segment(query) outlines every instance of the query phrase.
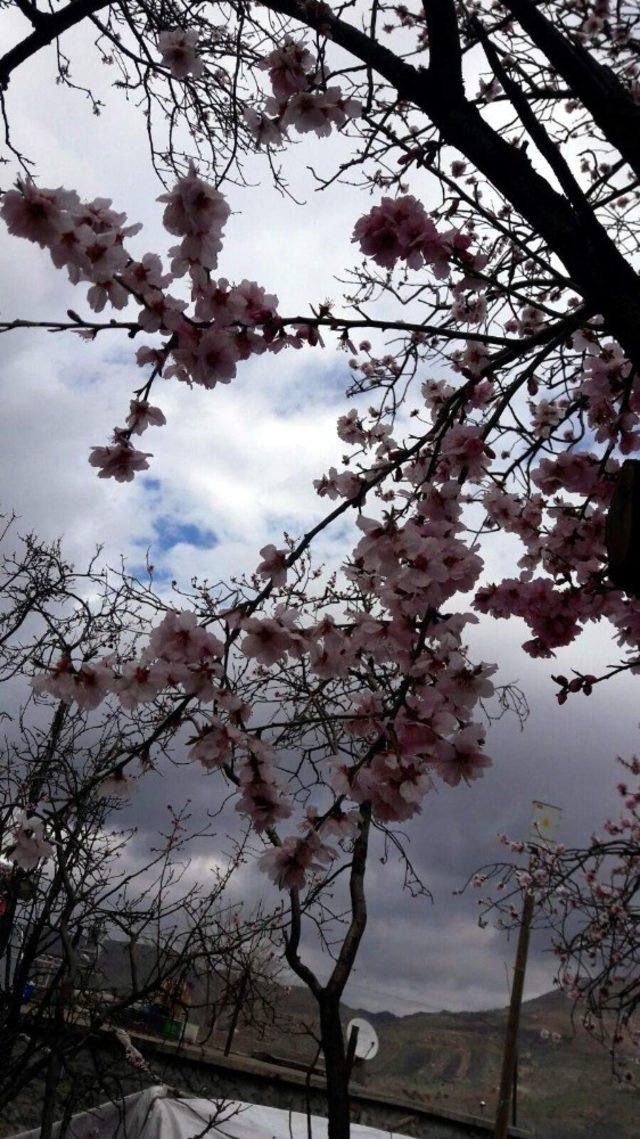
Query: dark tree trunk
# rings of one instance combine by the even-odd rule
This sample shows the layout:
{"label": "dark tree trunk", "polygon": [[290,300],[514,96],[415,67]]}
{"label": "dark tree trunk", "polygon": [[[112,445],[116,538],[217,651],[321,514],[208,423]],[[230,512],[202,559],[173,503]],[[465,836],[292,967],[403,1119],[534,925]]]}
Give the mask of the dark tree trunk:
{"label": "dark tree trunk", "polygon": [[340,999],[349,978],[366,925],[367,913],[364,883],[371,815],[371,805],[367,803],[360,805],[359,833],[354,843],[349,882],[351,905],[351,920],[341,948],[327,984],[323,987],[313,972],[301,959],[299,953],[302,913],[298,889],[291,890],[291,931],[286,943],[286,960],[300,979],[304,981],[317,1001],[319,1011],[321,1044],[326,1070],[328,1129],[328,1139],[350,1139],[350,1115],[348,1089],[349,1077],[345,1044],[340,1017]]}
{"label": "dark tree trunk", "polygon": [[328,1139],[349,1139],[350,1131],[350,1115],[348,1089],[348,1077],[345,1044],[339,1012],[339,1000],[333,996],[322,993],[318,998],[320,1018],[321,1039],[326,1069],[328,1127]]}

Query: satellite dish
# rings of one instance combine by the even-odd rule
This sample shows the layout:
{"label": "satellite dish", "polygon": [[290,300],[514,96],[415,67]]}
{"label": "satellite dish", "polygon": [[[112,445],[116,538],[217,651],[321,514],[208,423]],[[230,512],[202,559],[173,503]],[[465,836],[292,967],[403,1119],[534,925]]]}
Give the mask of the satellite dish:
{"label": "satellite dish", "polygon": [[355,1051],[355,1058],[362,1060],[371,1060],[377,1055],[379,1047],[379,1043],[377,1034],[374,1028],[369,1022],[362,1018],[355,1018],[349,1022],[347,1029],[347,1042],[351,1038],[352,1030],[357,1029],[358,1033]]}

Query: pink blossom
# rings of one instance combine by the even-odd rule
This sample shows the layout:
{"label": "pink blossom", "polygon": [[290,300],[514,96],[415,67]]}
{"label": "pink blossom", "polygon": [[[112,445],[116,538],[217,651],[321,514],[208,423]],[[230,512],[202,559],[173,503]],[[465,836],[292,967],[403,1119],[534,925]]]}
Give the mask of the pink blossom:
{"label": "pink blossom", "polygon": [[483,495],[483,504],[490,518],[506,531],[511,531],[517,528],[524,503],[516,496],[504,491],[500,488],[493,486]]}
{"label": "pink blossom", "polygon": [[466,424],[460,424],[451,428],[445,435],[441,450],[441,466],[446,472],[447,477],[458,475],[464,471],[467,477],[472,481],[480,481],[488,465],[487,450],[479,428]]}
{"label": "pink blossom", "polygon": [[315,67],[315,58],[302,43],[288,38],[260,62],[259,67],[269,72],[269,77],[274,95],[278,100],[285,102],[290,96],[308,89],[310,74]]}
{"label": "pink blossom", "polygon": [[287,104],[282,117],[284,127],[291,126],[300,133],[314,132],[319,137],[326,137],[330,135],[333,126],[343,126],[348,118],[358,117],[362,109],[360,102],[354,99],[344,100],[339,87],[332,87],[322,91],[304,91],[292,95]]}
{"label": "pink blossom", "polygon": [[84,250],[84,254],[88,263],[87,276],[98,283],[110,282],[115,275],[124,269],[128,259],[127,254],[123,247],[120,232],[116,229],[92,234]]}
{"label": "pink blossom", "polygon": [[201,282],[207,273],[202,270],[209,271],[215,269],[218,262],[218,255],[222,248],[222,241],[221,234],[217,229],[210,232],[188,234],[183,237],[181,242],[168,250],[171,258],[171,271],[174,277],[183,277],[188,271],[192,280]]}
{"label": "pink blossom", "polygon": [[484,743],[484,731],[478,724],[471,724],[458,732],[450,741],[441,741],[438,745],[432,763],[438,775],[450,786],[456,786],[463,780],[468,783],[481,777],[487,767],[492,766],[492,761],[482,750]]}
{"label": "pink blossom", "polygon": [[331,467],[328,474],[313,482],[317,494],[321,497],[327,497],[333,500],[339,497],[350,498],[356,498],[362,491],[364,484],[362,478],[350,471],[338,472],[335,467]]}
{"label": "pink blossom", "polygon": [[309,666],[316,675],[327,679],[346,676],[349,668],[353,661],[353,650],[348,640],[336,627],[331,617],[327,616],[313,629],[312,635],[313,639],[309,654]]}
{"label": "pink blossom", "polygon": [[267,323],[275,317],[279,300],[276,295],[266,293],[264,289],[255,282],[244,279],[232,290],[232,302],[237,313],[236,320],[240,323],[251,326]]}
{"label": "pink blossom", "polygon": [[78,208],[72,210],[73,221],[78,227],[85,226],[92,230],[94,234],[105,234],[114,231],[119,232],[121,240],[126,236],[133,236],[142,228],[140,222],[124,227],[124,223],[127,217],[126,213],[112,210],[112,199],[102,198],[97,198],[88,203],[80,202]]}
{"label": "pink blossom", "polygon": [[291,805],[278,777],[273,762],[273,750],[259,740],[253,739],[250,744],[249,754],[238,765],[238,773],[240,780],[241,794],[236,807],[238,812],[249,817],[254,828],[258,833],[291,815]]}
{"label": "pink blossom", "polygon": [[385,268],[392,268],[400,258],[405,259],[411,268],[420,268],[424,261],[422,250],[423,243],[436,232],[434,223],[427,215],[421,203],[410,194],[396,199],[385,198],[366,215],[359,219],[354,229],[352,241],[358,242],[363,253]]}
{"label": "pink blossom", "polygon": [[224,647],[217,637],[198,624],[196,615],[188,611],[169,611],[158,626],[153,630],[145,654],[145,659],[161,658],[171,663],[198,664],[204,659],[219,659],[224,651]]}
{"label": "pink blossom", "polygon": [[454,370],[476,376],[481,375],[487,368],[490,358],[487,348],[478,341],[469,341],[463,351],[457,350],[451,354],[451,360]]}
{"label": "pink blossom", "polygon": [[286,138],[286,132],[279,118],[271,118],[266,114],[251,107],[247,107],[243,112],[243,118],[258,147],[262,145],[281,145]]}
{"label": "pink blossom", "polygon": [[95,664],[85,662],[75,669],[68,657],[61,657],[52,671],[35,678],[32,685],[37,693],[47,693],[57,699],[67,702],[75,701],[81,709],[90,710],[95,709],[116,686],[111,657],[104,658]]}
{"label": "pink blossom", "polygon": [[92,285],[87,291],[87,298],[89,305],[94,312],[102,312],[108,302],[113,308],[120,309],[126,307],[129,301],[129,293],[117,280],[105,280]]}
{"label": "pink blossom", "polygon": [[422,497],[418,504],[418,512],[425,518],[433,522],[444,522],[452,526],[456,524],[461,514],[461,507],[460,502],[461,488],[460,483],[455,480],[448,480],[438,485],[431,482],[423,487]]}
{"label": "pink blossom", "polygon": [[553,428],[560,423],[565,412],[565,407],[561,401],[550,401],[542,398],[535,404],[531,402],[530,407],[532,419],[532,429],[540,438],[548,438]]}
{"label": "pink blossom", "polygon": [[73,698],[74,684],[74,673],[72,661],[68,656],[61,656],[51,670],[36,675],[30,684],[37,695],[48,694],[67,703]]}
{"label": "pink blossom", "polygon": [[[193,380],[206,388],[211,389],[218,383],[227,383],[236,376],[238,356],[234,339],[222,330],[213,328],[204,332],[199,341],[193,363],[190,370]],[[181,348],[173,349],[173,356],[179,362],[184,359]]]}
{"label": "pink blossom", "polygon": [[136,359],[138,366],[143,367],[149,365],[161,375],[166,357],[164,351],[146,345],[140,347],[136,353]]}
{"label": "pink blossom", "polygon": [[456,726],[456,720],[441,693],[432,686],[424,686],[406,700],[406,706],[397,714],[393,724],[394,735],[403,761],[420,756],[428,760],[438,739],[454,730]]}
{"label": "pink blossom", "polygon": [[172,191],[160,196],[157,200],[167,203],[164,211],[163,222],[168,232],[181,236],[215,234],[219,236],[228,218],[230,210],[223,195],[198,177],[192,165],[187,176],[178,180]]}
{"label": "pink blossom", "polygon": [[474,605],[481,612],[488,612],[497,617],[508,617],[513,615],[523,617],[535,635],[534,640],[525,643],[523,647],[532,657],[549,656],[554,648],[571,643],[579,633],[578,618],[580,614],[576,609],[576,601],[581,600],[577,590],[557,590],[548,578],[537,578],[530,580],[520,580],[506,579],[498,585],[484,587],[476,593]]}
{"label": "pink blossom", "polygon": [[455,393],[455,388],[450,384],[432,378],[423,382],[421,386],[421,393],[427,406],[436,418],[440,414],[446,404]]}
{"label": "pink blossom", "polygon": [[365,692],[354,700],[350,714],[351,718],[345,720],[344,725],[345,729],[350,735],[361,738],[368,738],[381,734],[383,726],[383,701],[380,694],[372,692]]}
{"label": "pink blossom", "polygon": [[614,483],[612,477],[619,465],[611,460],[603,473],[597,457],[586,452],[565,451],[552,458],[544,458],[532,473],[533,482],[546,494],[554,494],[560,488],[586,496],[594,496],[600,501],[608,501],[613,493]]}
{"label": "pink blossom", "polygon": [[166,419],[160,408],[150,405],[147,401],[133,400],[130,403],[130,411],[127,421],[127,426],[132,434],[142,434],[150,425],[161,426],[166,424]]}
{"label": "pink blossom", "polygon": [[196,78],[202,74],[203,68],[203,61],[197,56],[198,34],[197,30],[185,31],[175,29],[161,32],[158,37],[158,49],[162,57],[163,64],[168,68],[175,79],[184,80],[190,75]]}
{"label": "pink blossom", "polygon": [[293,645],[291,633],[280,621],[272,618],[263,619],[253,618],[246,618],[241,625],[245,634],[242,644],[242,650],[246,656],[253,658],[263,665],[269,666],[282,660]]}
{"label": "pink blossom", "polygon": [[405,821],[420,812],[422,800],[433,784],[422,760],[400,758],[391,752],[382,752],[375,755],[370,764],[358,773],[351,787],[351,797],[357,802],[370,802],[375,818],[381,822]]}
{"label": "pink blossom", "polygon": [[523,336],[530,336],[537,332],[543,324],[545,319],[545,315],[543,311],[532,305],[524,305],[520,313],[519,319],[511,321],[507,321],[505,327],[507,331],[517,331],[518,335]]}
{"label": "pink blossom", "polygon": [[198,738],[190,750],[190,756],[209,769],[222,766],[232,759],[235,747],[244,738],[241,732],[225,723],[216,716],[212,716],[208,727]]}
{"label": "pink blossom", "polygon": [[134,709],[140,703],[148,702],[154,700],[166,683],[166,676],[163,670],[156,665],[152,664],[147,666],[136,661],[132,661],[125,664],[122,668],[120,677],[115,681],[114,689],[123,708]]}
{"label": "pink blossom", "polygon": [[336,802],[325,815],[321,817],[316,806],[311,805],[306,808],[305,819],[298,824],[298,829],[304,833],[312,829],[322,836],[323,841],[330,836],[340,840],[350,840],[356,837],[360,826],[359,812],[355,810],[345,810]]}
{"label": "pink blossom", "polygon": [[[201,658],[197,663],[188,664],[186,672],[181,682],[186,694],[197,698],[201,704],[208,703],[217,698],[219,690],[217,684],[223,674],[222,666],[219,660],[209,656]],[[221,643],[217,643],[222,651]]]}
{"label": "pink blossom", "polygon": [[127,440],[116,442],[113,446],[97,446],[92,448],[89,459],[90,465],[100,468],[98,478],[114,478],[119,482],[131,482],[137,471],[146,470],[150,467],[147,461],[151,454],[137,451]]}
{"label": "pink blossom", "polygon": [[410,720],[405,712],[397,717],[394,725],[394,729],[400,753],[403,761],[420,756],[425,757],[430,753],[438,737],[432,726],[427,723],[417,720]]}
{"label": "pink blossom", "polygon": [[309,323],[294,322],[290,326],[291,331],[288,337],[288,344],[294,348],[299,349],[306,343],[312,346],[319,346],[324,347],[325,343],[317,326]]}
{"label": "pink blossom", "polygon": [[347,415],[339,417],[337,425],[337,434],[343,441],[349,444],[363,444],[366,440],[366,433],[363,428],[362,423],[355,408],[352,408]]}
{"label": "pink blossom", "polygon": [[82,664],[73,674],[73,698],[79,707],[86,710],[94,709],[101,703],[109,692],[113,690],[115,681],[112,664],[112,658],[108,657],[94,665],[87,663]]}
{"label": "pink blossom", "polygon": [[192,284],[192,298],[195,303],[195,314],[198,321],[214,320],[220,326],[230,325],[237,322],[239,314],[234,291],[226,278],[221,278],[217,281],[207,275],[204,281]]}
{"label": "pink blossom", "polygon": [[44,836],[44,822],[35,814],[29,814],[23,810],[16,810],[9,826],[9,835],[10,845],[6,854],[24,870],[30,870],[35,869],[43,858],[51,858],[54,853],[54,846]]}
{"label": "pink blossom", "polygon": [[277,549],[272,543],[260,549],[260,554],[263,560],[256,569],[257,575],[264,579],[271,580],[274,587],[282,586],[286,583],[288,549]]}
{"label": "pink blossom", "polygon": [[69,211],[80,205],[77,193],[61,189],[39,189],[31,180],[18,180],[16,190],[6,191],[2,196],[2,203],[0,213],[6,223],[10,233],[37,243],[42,247],[48,246],[55,240],[65,224]]}
{"label": "pink blossom", "polygon": [[451,308],[451,314],[454,320],[461,323],[474,324],[480,323],[485,319],[487,311],[487,304],[484,296],[458,294],[455,298]]}
{"label": "pink blossom", "polygon": [[171,275],[162,273],[162,262],[158,255],[151,253],[146,253],[140,261],[132,261],[124,268],[121,275],[122,281],[138,295],[144,295],[150,290],[162,290],[171,282]]}
{"label": "pink blossom", "polygon": [[298,890],[304,888],[309,873],[323,872],[333,859],[337,856],[337,852],[325,844],[315,830],[309,830],[305,837],[300,838],[293,836],[286,837],[282,844],[264,853],[257,862],[259,866],[281,890]]}
{"label": "pink blossom", "polygon": [[480,700],[490,698],[494,692],[494,685],[488,678],[497,671],[497,666],[484,664],[471,666],[458,654],[454,654],[450,660],[448,669],[439,675],[437,683],[439,693],[447,699],[450,705],[457,714],[464,715]]}
{"label": "pink blossom", "polygon": [[455,230],[440,234],[420,202],[410,194],[395,199],[385,198],[366,215],[358,220],[354,229],[352,241],[359,242],[362,252],[384,267],[392,269],[399,259],[405,260],[410,269],[420,269],[425,262],[431,266],[436,277],[441,279],[449,275],[449,263],[455,251],[463,255],[469,242],[469,238]]}

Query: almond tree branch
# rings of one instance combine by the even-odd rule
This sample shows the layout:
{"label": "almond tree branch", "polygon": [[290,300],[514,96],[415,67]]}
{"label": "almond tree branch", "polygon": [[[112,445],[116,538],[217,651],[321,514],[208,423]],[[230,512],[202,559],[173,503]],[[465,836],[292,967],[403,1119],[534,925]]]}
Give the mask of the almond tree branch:
{"label": "almond tree branch", "polygon": [[627,161],[636,174],[640,177],[640,108],[634,102],[629,92],[610,69],[601,64],[576,40],[569,40],[540,10],[535,0],[504,0],[504,6],[513,14],[536,45],[546,56],[552,66],[565,80],[571,89],[589,111],[594,121]]}
{"label": "almond tree branch", "polygon": [[62,34],[99,9],[109,6],[110,0],[72,0],[66,7],[55,13],[38,12],[23,0],[19,7],[34,26],[34,31],[0,58],[0,90],[6,89],[13,71],[42,48],[48,46]]}

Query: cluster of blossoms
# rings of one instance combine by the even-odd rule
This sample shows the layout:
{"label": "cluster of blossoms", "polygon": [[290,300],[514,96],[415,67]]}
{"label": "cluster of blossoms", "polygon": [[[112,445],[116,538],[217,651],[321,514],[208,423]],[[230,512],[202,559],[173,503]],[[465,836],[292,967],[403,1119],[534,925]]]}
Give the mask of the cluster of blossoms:
{"label": "cluster of blossoms", "polygon": [[574,393],[575,397],[585,401],[587,409],[587,419],[597,441],[605,443],[614,442],[624,456],[640,450],[640,391],[630,386],[632,368],[618,345],[609,341],[597,352],[593,351],[587,355],[584,372],[580,376]]}
{"label": "cluster of blossoms", "polygon": [[[358,243],[363,253],[384,268],[391,269],[402,259],[410,269],[418,270],[425,264],[429,266],[437,279],[447,279],[450,274],[452,261],[462,262],[472,277],[474,268],[479,270],[486,261],[483,255],[473,255],[468,252],[472,237],[454,228],[441,233],[420,202],[412,194],[394,198],[384,198],[355,224],[352,240]],[[481,301],[463,302],[460,298],[457,302],[460,310],[458,319],[470,322],[482,318]]]}
{"label": "cluster of blossoms", "polygon": [[[490,761],[483,751],[484,731],[468,719],[477,701],[492,695],[491,666],[469,666],[461,652],[459,638],[464,619],[434,617],[429,652],[415,667],[414,693],[391,721],[382,696],[354,697],[347,729],[352,739],[363,743],[365,752],[371,742],[379,741],[371,761],[363,765],[335,758],[329,762],[328,782],[339,801],[371,802],[374,817],[383,823],[406,820],[419,811],[424,794],[432,788],[431,772],[452,786],[478,778]],[[259,834],[292,814],[292,798],[281,778],[275,748],[251,729],[252,709],[228,688],[222,675],[223,644],[214,634],[199,626],[190,612],[168,612],[153,633],[140,659],[120,665],[110,657],[74,668],[66,658],[33,682],[36,690],[91,710],[111,693],[128,709],[150,702],[173,688],[199,701],[201,729],[191,743],[190,756],[209,770],[219,768],[232,775],[238,790],[237,807]],[[305,630],[297,624],[294,612],[278,605],[272,618],[240,617],[235,620],[241,652],[264,668],[304,657],[309,673],[321,680],[336,680],[358,666],[364,654],[373,654],[377,662],[411,667],[415,636],[414,621],[406,617],[396,630],[391,620],[361,616],[339,627],[329,615]],[[326,835],[345,838],[353,835],[353,813],[332,808],[320,823],[314,816],[306,821],[303,838],[290,838],[263,858],[262,867],[286,886],[300,885],[300,876],[336,855],[324,842]],[[99,795],[129,795],[133,783],[120,772],[100,784]]]}
{"label": "cluster of blossoms", "polygon": [[[219,768],[234,781],[238,792],[237,808],[260,834],[293,814],[296,795],[282,778],[280,758],[249,704],[235,693],[226,669],[231,649],[268,674],[302,666],[309,683],[323,686],[325,700],[331,700],[332,685],[352,694],[344,731],[350,743],[343,753],[327,754],[323,785],[333,798],[323,815],[309,814],[301,835],[289,836],[262,858],[262,867],[279,885],[297,887],[337,856],[327,838],[353,838],[355,805],[370,804],[374,819],[384,825],[407,820],[417,813],[436,776],[451,787],[478,779],[491,761],[484,751],[484,728],[472,718],[479,701],[492,697],[494,666],[469,664],[460,639],[466,623],[477,620],[471,615],[442,612],[455,595],[473,589],[483,565],[476,551],[464,541],[461,483],[453,476],[465,465],[473,478],[484,468],[475,435],[462,427],[442,459],[441,474],[431,485],[424,482],[423,456],[408,467],[407,497],[414,501],[413,509],[385,511],[381,520],[359,514],[360,538],[345,569],[346,578],[368,602],[308,622],[305,605],[275,598],[270,612],[240,608],[220,615],[220,636],[198,625],[193,612],[167,612],[138,659],[121,664],[111,656],[74,666],[65,658],[34,682],[37,689],[91,710],[111,692],[129,710],[172,689],[198,702],[199,731],[191,743],[191,757],[209,770]],[[256,575],[287,598],[286,581],[292,553],[269,544],[262,548]],[[370,675],[371,662],[405,688],[398,700],[354,680]],[[361,428],[382,464],[396,446],[390,434]],[[358,496],[365,481],[350,489]],[[351,431],[361,434],[350,416]]]}
{"label": "cluster of blossoms", "polygon": [[[517,495],[493,486],[482,498],[489,519],[504,531],[519,536],[525,548],[520,576],[482,587],[475,596],[476,609],[498,618],[522,617],[535,635],[522,646],[533,657],[552,657],[555,649],[572,643],[586,623],[607,618],[616,630],[619,644],[636,651],[640,629],[640,602],[611,587],[606,578],[606,518],[620,465],[616,457],[601,458],[587,449],[563,452],[542,459],[531,471],[532,482],[541,494]],[[567,691],[586,691],[583,684],[575,685]],[[541,568],[548,576],[533,576]]]}
{"label": "cluster of blossoms", "polygon": [[287,132],[290,127],[302,134],[312,132],[319,137],[329,136],[334,127],[342,127],[348,120],[362,114],[362,105],[359,100],[344,97],[339,86],[326,87],[322,81],[322,75],[318,73],[315,57],[304,45],[289,38],[265,57],[259,66],[268,73],[273,95],[266,98],[262,109],[246,108],[244,112],[245,122],[258,145],[281,144],[287,139]]}
{"label": "cluster of blossoms", "polygon": [[306,883],[308,875],[317,872],[323,872],[330,863],[339,855],[335,848],[328,846],[317,829],[303,822],[301,829],[305,832],[300,836],[289,836],[278,846],[266,851],[259,860],[258,865],[280,889],[302,889]]}
{"label": "cluster of blossoms", "polygon": [[[237,285],[212,277],[222,245],[222,233],[230,211],[223,195],[202,180],[193,169],[159,200],[165,204],[163,220],[167,231],[181,240],[169,250],[171,272],[165,273],[159,256],[149,252],[137,260],[126,249],[126,240],[141,228],[125,224],[127,215],[115,212],[106,198],[83,204],[75,192],[62,189],[42,189],[25,180],[3,195],[0,212],[10,232],[47,248],[56,267],[65,267],[73,283],[90,282],[87,301],[98,313],[108,304],[121,310],[132,301],[140,306],[136,323],[141,331],[165,335],[163,346],[142,346],[137,353],[137,364],[153,369],[143,395],[132,401],[125,426],[115,428],[111,445],[92,449],[90,463],[99,469],[99,477],[129,482],[137,471],[148,469],[149,453],[136,450],[130,438],[166,421],[162,412],[145,398],[156,375],[210,388],[235,378],[238,363],[258,353],[278,351],[287,345],[297,347],[314,338],[310,329],[298,325],[286,334],[277,313],[277,298],[252,281],[244,280]],[[168,291],[169,284],[188,274],[193,316],[187,314],[188,303]],[[92,339],[96,329],[84,329],[79,321],[78,330]]]}

